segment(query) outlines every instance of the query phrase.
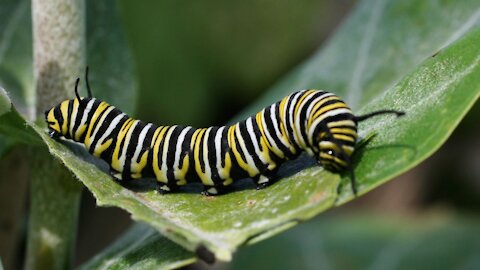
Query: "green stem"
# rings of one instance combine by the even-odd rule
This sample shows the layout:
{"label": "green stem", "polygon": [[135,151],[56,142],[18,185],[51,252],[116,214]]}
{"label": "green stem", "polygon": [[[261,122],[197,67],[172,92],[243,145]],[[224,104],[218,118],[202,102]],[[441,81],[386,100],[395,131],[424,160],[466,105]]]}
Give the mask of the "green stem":
{"label": "green stem", "polygon": [[43,112],[48,109],[56,105],[61,101],[67,99],[72,98],[73,94],[74,84],[76,77],[83,73],[86,64],[86,37],[85,14],[85,4],[84,0],[32,0],[32,11],[34,54],[34,75],[36,83],[37,102],[36,111],[37,117],[44,118]]}
{"label": "green stem", "polygon": [[70,172],[68,171],[43,148],[33,148],[31,152],[31,169],[32,175],[31,179],[30,210],[30,215],[28,229],[28,235],[27,258],[26,269],[69,269],[74,248],[77,225],[79,205],[81,192],[81,185],[73,179]]}
{"label": "green stem", "polygon": [[0,250],[1,258],[6,269],[14,269],[18,268],[18,264],[17,260],[18,256],[17,252],[18,250],[22,232],[22,223],[23,219],[27,193],[28,171],[28,164],[25,158],[25,147],[17,145],[15,148],[10,150],[1,157],[0,162],[0,170],[2,174],[0,181],[0,240]]}
{"label": "green stem", "polygon": [[[31,166],[30,215],[28,229],[26,269],[66,269],[71,268],[72,255],[74,249],[81,190],[81,186],[64,167],[47,152],[45,148],[32,148],[30,152]],[[84,72],[86,60],[85,0],[32,0],[32,11],[34,50],[34,75],[36,86],[36,115],[38,121],[43,121],[44,111],[56,105],[61,101],[72,97],[75,78]]]}

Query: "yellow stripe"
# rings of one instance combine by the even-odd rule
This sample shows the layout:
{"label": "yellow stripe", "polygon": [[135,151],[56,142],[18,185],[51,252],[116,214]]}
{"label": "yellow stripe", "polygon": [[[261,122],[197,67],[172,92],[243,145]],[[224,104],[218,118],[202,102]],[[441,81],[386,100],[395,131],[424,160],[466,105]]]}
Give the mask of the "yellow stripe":
{"label": "yellow stripe", "polygon": [[316,119],[326,112],[334,109],[343,108],[347,108],[347,107],[343,102],[339,102],[337,103],[331,104],[323,107],[319,110],[313,115],[312,119]]}
{"label": "yellow stripe", "polygon": [[148,156],[149,150],[147,150],[141,155],[140,162],[132,162],[131,169],[132,175],[135,174],[139,176],[137,177],[131,177],[134,178],[140,178],[142,170],[146,167],[148,159]]}
{"label": "yellow stripe", "polygon": [[336,157],[331,156],[327,154],[321,152],[320,155],[320,157],[334,162],[337,164],[339,164],[344,167],[348,166],[346,165],[348,164],[344,161]]}
{"label": "yellow stripe", "polygon": [[336,139],[352,142],[356,142],[354,141],[356,140],[351,137],[347,135],[339,134],[337,134],[333,133],[333,137]]}
{"label": "yellow stripe", "polygon": [[231,148],[235,158],[237,162],[241,168],[248,172],[250,171],[250,168],[246,162],[242,159],[241,155],[238,150],[237,147],[235,140],[235,138],[236,126],[239,124],[234,124],[236,125],[231,126],[228,131],[228,138],[229,144]]}
{"label": "yellow stripe", "polygon": [[132,118],[129,118],[123,125],[119,132],[117,136],[117,140],[112,157],[112,165],[111,163],[112,168],[120,172],[124,171],[123,170],[123,165],[125,164],[121,164],[119,158],[119,154],[121,151],[121,144],[126,134],[133,123],[134,122]]}
{"label": "yellow stripe", "polygon": [[[311,94],[314,90],[308,90],[307,92],[303,94],[299,100],[298,99],[296,105],[295,103],[294,113],[292,117],[293,119],[293,129],[296,137],[300,139],[301,137],[298,133],[298,131],[296,127],[296,120],[301,103],[303,102],[305,98]],[[306,144],[302,145],[305,146],[305,145]]]}
{"label": "yellow stripe", "polygon": [[70,135],[74,140],[76,137],[74,133],[73,135],[73,129],[75,121],[75,117],[76,119],[78,116],[78,111],[79,103],[78,99],[75,98],[73,101],[72,112],[71,117],[69,121],[70,125],[69,132],[70,130]]}
{"label": "yellow stripe", "polygon": [[[332,96],[322,99],[315,104],[311,112],[316,112],[319,108],[320,107],[327,102],[333,100],[340,100],[339,97],[335,96]],[[314,118],[309,116],[307,116],[309,120],[308,121],[308,125],[307,123],[308,128],[310,128],[312,123],[313,123]]]}
{"label": "yellow stripe", "polygon": [[54,124],[49,126],[52,128],[52,129],[58,132],[61,132],[59,122],[58,124],[58,119],[55,118],[54,113],[54,109],[56,108],[52,108],[49,112],[48,115],[47,120],[48,118],[48,122],[53,122]]}
{"label": "yellow stripe", "polygon": [[178,172],[176,176],[177,176],[178,182],[177,180],[177,185],[182,185],[186,184],[186,180],[185,177],[188,171],[189,165],[189,158],[188,154],[186,154],[183,159],[183,165]]}
{"label": "yellow stripe", "polygon": [[308,90],[307,92],[303,93],[301,97],[297,102],[295,105],[294,111],[294,115],[295,117],[298,113],[298,109],[299,111],[300,106],[304,99],[311,95],[315,90]]}
{"label": "yellow stripe", "polygon": [[354,122],[351,120],[342,120],[338,121],[326,123],[329,128],[332,128],[340,126],[349,126],[354,127],[356,126]]}
{"label": "yellow stripe", "polygon": [[[202,183],[205,185],[213,185],[213,181],[202,171],[200,163],[200,153],[203,157],[203,152],[201,154],[200,152],[200,147],[203,143],[204,138],[203,137],[207,129],[204,128],[199,131],[197,136],[196,137],[194,148],[194,152],[195,168],[197,173],[200,178]],[[204,160],[204,163],[208,162],[208,160]],[[203,149],[203,151],[204,151],[208,150],[207,149]]]}
{"label": "yellow stripe", "polygon": [[348,128],[330,128],[331,133],[339,133],[346,134],[350,135],[354,137],[357,137],[357,132],[355,132],[355,130]]}
{"label": "yellow stripe", "polygon": [[68,100],[61,102],[60,109],[61,113],[64,120],[62,125],[62,129],[61,132],[66,135],[68,131],[67,126],[68,121],[69,123],[68,114],[68,105],[69,101]]}
{"label": "yellow stripe", "polygon": [[[251,122],[256,121],[256,122],[261,134],[259,143],[261,147],[261,153],[263,158],[268,164],[272,163],[271,158],[270,160],[269,149],[273,148],[269,143],[265,135],[263,128],[261,117],[261,112],[260,112],[256,114],[255,120],[251,120],[253,121]],[[252,127],[254,130],[253,124],[252,122]]]}
{"label": "yellow stripe", "polygon": [[157,181],[163,182],[164,183],[168,183],[168,179],[166,177],[162,172],[159,166],[158,154],[159,152],[159,146],[161,142],[163,139],[165,133],[170,127],[166,126],[162,126],[158,128],[157,129],[155,133],[158,134],[155,140],[155,142],[153,148],[154,153],[153,154],[153,165],[154,173],[156,177]]}
{"label": "yellow stripe", "polygon": [[101,115],[109,106],[108,104],[102,101],[97,108],[92,116],[92,117],[89,124],[87,133],[85,139],[84,143],[89,149],[91,142],[91,138],[93,127],[95,122]]}
{"label": "yellow stripe", "polygon": [[[285,155],[284,154],[278,147],[273,147],[268,139],[268,138],[264,129],[263,123],[264,117],[262,112],[256,114],[256,120],[262,134],[262,140],[264,137],[264,140],[269,149],[275,153],[278,156],[283,159]],[[269,133],[274,133],[274,135],[271,134],[271,136],[277,136],[275,130],[271,130],[273,131]]]}
{"label": "yellow stripe", "polygon": [[113,140],[112,139],[108,139],[107,141],[99,146],[97,146],[94,150],[94,156],[99,157],[101,154],[103,152],[109,148]]}
{"label": "yellow stripe", "polygon": [[282,137],[285,142],[287,142],[287,145],[290,151],[295,154],[297,152],[296,151],[289,139],[287,133],[285,129],[286,120],[284,111],[286,104],[286,103],[290,96],[286,96],[288,97],[283,98],[281,102],[280,101],[279,109],[280,123],[278,123],[278,124],[280,128]]}

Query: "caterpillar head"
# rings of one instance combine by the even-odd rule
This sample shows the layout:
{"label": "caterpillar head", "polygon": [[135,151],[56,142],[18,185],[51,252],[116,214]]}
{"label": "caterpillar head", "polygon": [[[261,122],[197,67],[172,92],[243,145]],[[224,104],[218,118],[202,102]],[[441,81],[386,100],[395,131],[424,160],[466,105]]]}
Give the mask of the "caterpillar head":
{"label": "caterpillar head", "polygon": [[346,169],[350,166],[350,158],[354,150],[354,146],[352,142],[336,138],[336,134],[332,134],[334,139],[335,140],[331,140],[327,139],[323,140],[319,143],[319,151],[317,159],[322,166],[328,170],[336,172],[344,171]]}
{"label": "caterpillar head", "polygon": [[374,116],[384,114],[396,114],[397,116],[401,116],[405,114],[404,112],[392,110],[380,110],[361,116],[353,116],[348,119],[345,119],[331,122],[323,126],[319,135],[320,138],[318,146],[319,151],[318,154],[317,159],[321,166],[331,171],[338,172],[346,171],[350,173],[351,184],[353,193],[356,195],[357,191],[355,182],[355,178],[351,157],[354,151],[357,138],[357,123]]}
{"label": "caterpillar head", "polygon": [[62,107],[68,107],[69,100],[65,100],[67,101],[64,101],[58,105],[46,111],[45,112],[45,119],[47,123],[49,131],[49,134],[51,138],[57,138],[60,136],[65,136],[67,132],[66,124],[67,124],[62,113],[61,108]]}
{"label": "caterpillar head", "polygon": [[[68,119],[64,119],[68,116],[69,104],[74,104],[74,102],[78,102],[82,106],[84,99],[79,96],[78,89],[78,85],[80,80],[81,79],[77,78],[75,84],[75,89],[76,99],[65,100],[56,106],[46,111],[45,112],[45,119],[47,123],[48,128],[50,137],[55,138],[62,136],[67,137],[69,136],[68,125]],[[90,98],[92,98],[92,93],[89,85],[88,78],[88,66],[86,69],[85,77],[87,86],[88,96]]]}

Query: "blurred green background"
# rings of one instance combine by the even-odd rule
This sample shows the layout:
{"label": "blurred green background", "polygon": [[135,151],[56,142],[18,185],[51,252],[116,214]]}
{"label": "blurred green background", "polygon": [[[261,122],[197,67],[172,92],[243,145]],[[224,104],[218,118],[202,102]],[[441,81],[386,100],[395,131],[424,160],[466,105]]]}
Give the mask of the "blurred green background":
{"label": "blurred green background", "polygon": [[134,55],[140,83],[140,95],[138,99],[138,116],[142,119],[164,124],[183,124],[199,126],[219,125],[224,123],[263,92],[289,70],[311,54],[337,25],[352,5],[353,1],[326,2],[309,0],[305,1],[218,1],[143,1],[141,5],[134,1],[119,1],[126,33]]}

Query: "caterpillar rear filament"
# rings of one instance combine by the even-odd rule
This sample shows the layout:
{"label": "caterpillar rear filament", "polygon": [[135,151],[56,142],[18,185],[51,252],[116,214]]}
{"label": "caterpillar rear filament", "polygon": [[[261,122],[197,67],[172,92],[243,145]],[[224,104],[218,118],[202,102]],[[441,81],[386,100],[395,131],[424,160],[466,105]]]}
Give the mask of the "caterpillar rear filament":
{"label": "caterpillar rear filament", "polygon": [[329,170],[337,172],[348,171],[351,176],[351,185],[353,192],[357,192],[351,158],[357,142],[357,123],[376,115],[387,114],[395,114],[400,117],[404,112],[393,110],[383,110],[360,116],[355,116],[347,105],[337,96],[332,93],[314,89],[298,91],[267,107],[245,120],[229,126],[216,126],[205,128],[196,128],[189,126],[159,126],[131,118],[116,108],[103,101],[93,97],[88,82],[88,68],[86,74],[88,97],[80,97],[78,90],[79,79],[76,80],[75,89],[76,98],[64,101],[44,113],[51,138],[64,138],[83,143],[90,153],[106,161],[110,166],[112,176],[119,181],[129,181],[140,178],[153,177],[157,179],[157,190],[162,193],[175,191],[178,187],[194,181],[201,181],[204,186],[203,195],[215,195],[224,192],[226,187],[236,180],[251,177],[259,190],[274,182],[279,167],[284,161],[296,158],[303,150],[316,158],[319,164]]}

